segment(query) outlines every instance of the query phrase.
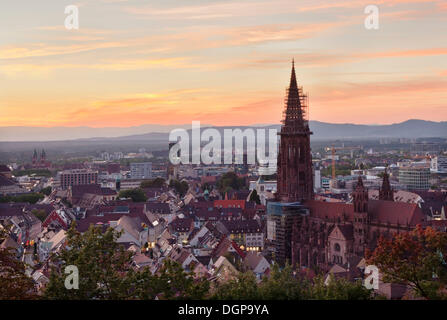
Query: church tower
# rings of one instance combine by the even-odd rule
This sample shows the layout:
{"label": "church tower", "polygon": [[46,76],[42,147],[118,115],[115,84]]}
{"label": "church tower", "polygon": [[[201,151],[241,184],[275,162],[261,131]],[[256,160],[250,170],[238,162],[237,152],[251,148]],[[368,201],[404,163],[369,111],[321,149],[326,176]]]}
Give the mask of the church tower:
{"label": "church tower", "polygon": [[356,254],[363,256],[366,247],[367,241],[369,219],[368,214],[368,190],[364,187],[362,178],[359,175],[357,184],[355,189],[352,194],[353,199],[354,211],[354,221],[353,225],[354,229],[354,250]]}
{"label": "church tower", "polygon": [[293,202],[313,199],[314,194],[313,187],[313,180],[312,163],[310,143],[310,136],[312,133],[309,128],[307,116],[307,95],[304,94],[302,87],[298,87],[295,73],[294,62],[292,62],[292,69],[291,73],[290,84],[287,90],[287,96],[285,104],[284,116],[280,133],[280,146],[278,155],[277,194],[278,200],[285,202]]}
{"label": "church tower", "polygon": [[43,148],[42,150],[40,160],[41,164],[44,164],[46,160],[46,154]]}
{"label": "church tower", "polygon": [[386,169],[385,170],[383,177],[383,180],[381,188],[379,188],[379,200],[394,201],[394,190],[391,188],[389,180],[389,176]]}
{"label": "church tower", "polygon": [[32,164],[34,167],[37,163],[37,153],[36,149],[34,149],[34,153],[32,159]]}

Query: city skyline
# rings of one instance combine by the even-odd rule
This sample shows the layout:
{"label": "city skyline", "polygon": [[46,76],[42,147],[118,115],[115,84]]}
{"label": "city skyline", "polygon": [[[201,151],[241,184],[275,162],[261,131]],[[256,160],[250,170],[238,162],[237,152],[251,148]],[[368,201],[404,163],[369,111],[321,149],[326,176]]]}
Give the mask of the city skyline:
{"label": "city skyline", "polygon": [[[212,125],[249,125],[258,123],[279,123],[284,105],[284,90],[288,83],[287,74],[294,57],[298,82],[309,95],[310,119],[331,123],[390,124],[412,119],[439,121],[447,119],[447,49],[438,37],[447,31],[446,6],[442,0],[403,0],[377,1],[380,25],[378,30],[367,30],[364,25],[366,1],[346,0],[335,3],[322,1],[192,1],[187,4],[179,1],[144,3],[128,0],[98,0],[73,3],[45,1],[24,5],[19,2],[9,5],[1,19],[10,27],[1,29],[0,62],[0,98],[3,102],[0,126],[51,126],[127,127],[148,124],[185,124],[195,120]],[[66,30],[64,8],[71,3],[79,7],[80,30]]]}

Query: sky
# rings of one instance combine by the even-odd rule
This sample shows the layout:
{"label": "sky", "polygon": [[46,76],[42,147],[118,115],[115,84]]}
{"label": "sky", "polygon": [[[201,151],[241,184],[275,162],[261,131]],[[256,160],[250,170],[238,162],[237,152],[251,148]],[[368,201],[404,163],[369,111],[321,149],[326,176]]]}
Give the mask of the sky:
{"label": "sky", "polygon": [[[309,119],[334,123],[387,124],[413,119],[447,121],[447,1],[443,0],[294,0],[228,0],[224,1],[208,0],[15,0],[0,2],[0,126],[58,126],[123,127],[147,124],[185,124],[194,121],[216,125],[240,125],[277,123],[281,120],[286,88],[290,78],[291,61],[294,57],[298,82],[309,95]],[[67,5],[76,5],[79,11],[79,29],[68,30],[64,25],[67,15],[64,11]],[[376,5],[379,10],[379,29],[369,29],[365,27],[367,5]]]}

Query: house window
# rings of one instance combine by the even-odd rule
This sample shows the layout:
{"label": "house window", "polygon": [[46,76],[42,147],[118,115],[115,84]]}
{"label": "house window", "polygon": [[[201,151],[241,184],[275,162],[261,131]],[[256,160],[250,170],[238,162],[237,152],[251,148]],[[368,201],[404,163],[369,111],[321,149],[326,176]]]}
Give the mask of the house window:
{"label": "house window", "polygon": [[339,244],[337,243],[335,243],[334,248],[334,249],[336,252],[340,252],[341,250],[341,248]]}

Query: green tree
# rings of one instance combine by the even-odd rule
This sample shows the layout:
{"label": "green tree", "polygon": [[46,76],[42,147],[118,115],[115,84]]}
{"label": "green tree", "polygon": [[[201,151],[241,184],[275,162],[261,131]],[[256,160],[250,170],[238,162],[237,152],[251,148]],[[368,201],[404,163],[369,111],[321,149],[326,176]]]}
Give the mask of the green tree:
{"label": "green tree", "polygon": [[262,299],[271,300],[300,300],[309,298],[309,288],[310,284],[309,281],[294,276],[291,266],[287,264],[282,270],[279,268],[278,264],[273,264],[269,277],[264,277],[259,285],[259,289]]}
{"label": "green tree", "polygon": [[47,187],[42,189],[40,192],[41,193],[47,196],[49,196],[50,195],[52,191],[52,187],[50,186]]}
{"label": "green tree", "polygon": [[261,204],[260,198],[256,190],[254,189],[251,194],[250,197],[250,201],[252,202],[256,202],[256,204]]}
{"label": "green tree", "polygon": [[[339,175],[343,176],[350,175],[352,167],[349,165],[336,165],[336,169],[335,172],[336,176],[340,176]],[[332,166],[330,166],[321,170],[321,175],[324,176],[331,176],[332,174]]]}
{"label": "green tree", "polygon": [[52,176],[52,172],[50,170],[44,169],[29,169],[25,170],[17,170],[13,171],[13,175],[17,177],[22,176],[29,175],[33,175],[46,177],[50,177]]}
{"label": "green tree", "polygon": [[131,198],[133,202],[145,202],[147,199],[147,197],[144,191],[140,188],[134,188],[136,189],[124,190],[120,191],[119,194],[118,198]]}
{"label": "green tree", "polygon": [[140,188],[160,188],[164,186],[166,182],[165,181],[163,178],[158,178],[160,177],[153,179],[149,180],[145,180],[141,182]]}
{"label": "green tree", "polygon": [[312,284],[310,288],[310,299],[323,300],[368,300],[372,299],[372,290],[369,290],[364,287],[361,281],[357,281],[351,282],[346,279],[342,278],[338,279],[331,275],[327,284],[323,276],[319,276],[314,279]]}
{"label": "green tree", "polygon": [[44,195],[40,193],[29,193],[27,194],[20,195],[14,196],[0,196],[0,203],[15,202],[25,202],[33,204],[37,203],[38,201],[43,199]]}
{"label": "green tree", "polygon": [[267,300],[363,300],[372,299],[372,291],[365,288],[360,281],[356,282],[350,282],[345,279],[339,279],[331,278],[328,284],[325,284],[323,276],[318,276],[313,280],[309,280],[295,275],[290,265],[287,265],[281,270],[278,265],[274,264],[268,277],[264,277],[259,284],[252,272],[240,273],[235,279],[217,285],[211,297],[213,299],[236,300],[248,300],[252,299]]}
{"label": "green tree", "polygon": [[256,278],[252,272],[248,271],[249,272],[240,273],[235,277],[237,278],[221,283],[217,285],[211,299],[218,300],[257,300],[261,298],[258,288]]}
{"label": "green tree", "polygon": [[[132,253],[116,242],[120,235],[120,233],[111,228],[103,232],[100,227],[91,226],[83,235],[76,230],[74,223],[71,227],[67,233],[67,247],[61,249],[60,253],[52,257],[50,261],[59,267],[51,269],[50,280],[45,290],[44,297],[48,299],[68,299],[72,300],[99,299],[125,299],[129,297],[132,277],[127,275],[131,269]],[[71,265],[77,266],[79,273],[79,289],[73,290],[66,289],[64,284],[67,274],[64,273],[65,267]]]}
{"label": "green tree", "polygon": [[[46,288],[44,295],[45,299],[72,299],[76,300],[99,299],[112,299],[116,300],[131,299],[182,299],[205,299],[209,290],[209,281],[204,278],[195,278],[193,273],[184,271],[179,263],[166,259],[157,274],[152,274],[149,268],[136,271],[131,266],[133,253],[125,250],[123,246],[117,243],[120,233],[111,228],[103,232],[101,228],[91,226],[88,231],[83,234],[77,232],[74,223],[67,233],[67,247],[63,248],[59,254],[51,257],[51,262],[59,267],[53,268],[50,277],[50,281]],[[64,284],[66,276],[64,270],[67,265],[75,265],[79,271],[79,290],[67,290]]]}
{"label": "green tree", "polygon": [[33,214],[41,221],[43,222],[46,219],[47,215],[46,211],[42,209],[34,209],[30,212]]}
{"label": "green tree", "polygon": [[211,191],[213,190],[213,187],[210,183],[206,182],[202,185],[202,190],[206,190]]}
{"label": "green tree", "polygon": [[238,177],[236,173],[232,172],[227,172],[217,181],[216,185],[221,194],[224,194],[229,191],[234,190],[238,190],[242,189],[245,185],[245,179],[243,178]]}
{"label": "green tree", "polygon": [[168,259],[164,262],[158,273],[153,275],[147,267],[140,271],[130,273],[132,292],[132,298],[137,299],[151,300],[156,298],[164,300],[196,300],[205,299],[209,290],[209,281],[204,278],[195,279],[192,272],[185,272],[179,263]]}
{"label": "green tree", "polygon": [[189,188],[189,186],[187,182],[185,181],[171,180],[169,186],[170,188],[174,188],[177,193],[182,197],[185,195]]}

